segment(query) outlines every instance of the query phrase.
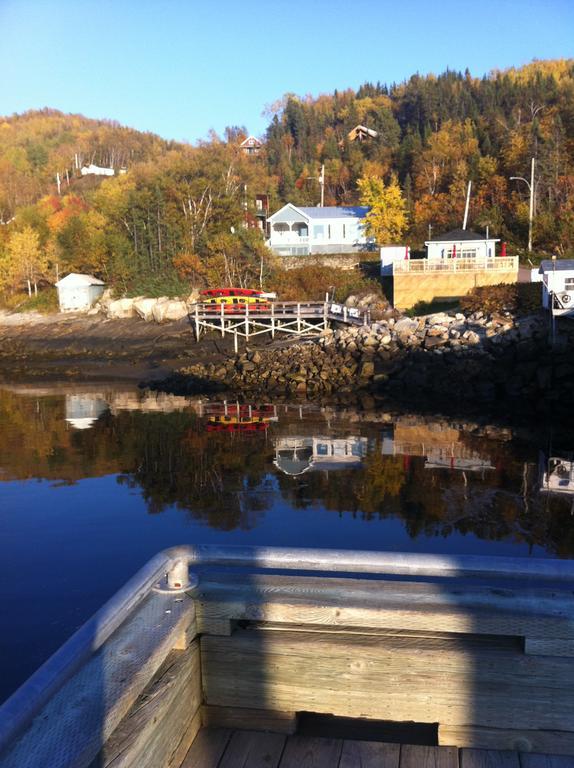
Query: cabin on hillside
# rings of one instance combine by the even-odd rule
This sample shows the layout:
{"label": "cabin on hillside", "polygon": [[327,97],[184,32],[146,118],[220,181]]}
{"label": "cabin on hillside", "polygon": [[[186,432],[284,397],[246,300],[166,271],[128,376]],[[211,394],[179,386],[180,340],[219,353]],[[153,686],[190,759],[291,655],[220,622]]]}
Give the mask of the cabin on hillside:
{"label": "cabin on hillside", "polygon": [[370,129],[365,126],[361,125],[356,125],[348,134],[348,140],[351,142],[356,142],[354,141],[363,142],[378,137],[378,132],[373,129]]}
{"label": "cabin on hillside", "polygon": [[253,136],[251,135],[239,144],[241,150],[248,155],[257,155],[260,151],[263,145],[261,141]]}
{"label": "cabin on hillside", "polygon": [[89,310],[103,294],[105,287],[105,283],[92,275],[74,273],[70,273],[55,284],[58,291],[59,306],[61,312],[79,312]]}
{"label": "cabin on hillside", "polygon": [[281,256],[300,256],[316,254],[335,254],[354,253],[370,249],[373,240],[366,235],[363,220],[370,208],[363,206],[298,207],[289,203],[269,217],[269,239],[267,244],[273,252]]}
{"label": "cabin on hillside", "polygon": [[94,164],[90,164],[90,165],[82,167],[80,172],[82,176],[91,175],[104,176],[108,176],[110,177],[115,175],[115,171],[114,168],[103,167],[97,166]]}

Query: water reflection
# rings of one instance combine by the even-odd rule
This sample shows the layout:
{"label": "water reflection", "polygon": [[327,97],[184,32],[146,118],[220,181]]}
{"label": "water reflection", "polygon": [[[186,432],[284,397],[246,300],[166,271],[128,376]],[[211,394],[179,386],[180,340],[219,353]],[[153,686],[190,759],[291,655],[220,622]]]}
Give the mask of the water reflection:
{"label": "water reflection", "polygon": [[[70,485],[87,478],[114,477],[117,486],[141,495],[148,513],[155,515],[174,509],[216,531],[252,531],[262,526],[266,516],[280,504],[283,524],[296,526],[298,510],[332,512],[371,524],[363,528],[362,545],[370,547],[372,526],[396,521],[411,540],[452,539],[452,551],[458,551],[462,535],[481,543],[477,551],[492,552],[489,542],[504,542],[519,553],[539,549],[548,555],[574,557],[574,465],[571,454],[552,452],[541,460],[539,441],[506,428],[403,414],[270,404],[218,402],[109,385],[77,385],[0,388],[0,481],[18,481],[36,478]],[[319,529],[315,541],[303,540],[300,545],[319,545],[324,540]],[[392,539],[382,545],[393,548]]]}

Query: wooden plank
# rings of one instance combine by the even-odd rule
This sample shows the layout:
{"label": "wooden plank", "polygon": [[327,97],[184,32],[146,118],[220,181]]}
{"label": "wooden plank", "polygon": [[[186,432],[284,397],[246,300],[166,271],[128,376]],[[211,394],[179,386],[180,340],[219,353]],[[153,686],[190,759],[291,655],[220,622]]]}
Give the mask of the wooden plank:
{"label": "wooden plank", "polygon": [[574,755],[574,732],[551,730],[506,729],[481,727],[464,725],[452,725],[440,723],[439,728],[439,745],[456,745],[460,747],[469,747],[487,749],[515,750],[521,752],[529,752],[555,754]]}
{"label": "wooden plank", "polygon": [[[139,604],[137,608],[89,660],[49,701],[10,752],[4,756],[3,768],[10,766],[38,768],[40,754],[43,763],[51,768],[67,768],[71,765],[88,765],[93,761],[172,651],[174,644],[194,619],[194,605],[191,597],[152,592]],[[62,743],[67,743],[67,750],[62,750]]]}
{"label": "wooden plank", "polygon": [[224,707],[204,705],[201,709],[202,713],[202,722],[205,727],[221,727],[233,729],[242,729],[280,733],[290,735],[295,733],[297,728],[297,714],[293,712],[278,712],[259,709]]}
{"label": "wooden plank", "polygon": [[375,742],[348,740],[344,740],[339,766],[339,768],[399,768],[400,745]]}
{"label": "wooden plank", "polygon": [[484,586],[374,580],[300,577],[295,581],[292,577],[252,574],[248,584],[222,573],[203,580],[198,593],[198,616],[209,618],[338,626],[356,626],[458,633],[574,639],[574,597],[565,590],[511,588],[495,589]]}
{"label": "wooden plank", "polygon": [[460,768],[520,768],[519,756],[517,752],[509,751],[472,749],[462,749],[460,755]]}
{"label": "wooden plank", "polygon": [[318,712],[344,716],[399,721],[432,722],[451,725],[467,725],[471,712],[474,726],[531,730],[545,729],[564,730],[564,712],[571,710],[574,669],[569,660],[546,657],[525,657],[517,652],[484,648],[471,642],[453,642],[436,639],[364,637],[314,633],[264,632],[239,630],[230,638],[202,637],[202,673],[206,702],[210,705]]}
{"label": "wooden plank", "polygon": [[574,768],[574,756],[548,755],[525,753],[520,754],[520,760],[521,768]]}
{"label": "wooden plank", "polygon": [[180,768],[216,768],[224,753],[232,735],[232,730],[212,728],[207,729],[204,728],[200,730],[195,739]]}
{"label": "wooden plank", "polygon": [[400,768],[459,768],[458,753],[458,749],[451,747],[433,747],[409,745],[401,745],[400,764]]}
{"label": "wooden plank", "polygon": [[206,616],[198,617],[197,628],[199,634],[206,634],[227,636],[231,635],[235,626],[235,622],[228,619],[224,619],[210,618]]}
{"label": "wooden plank", "polygon": [[199,644],[197,640],[186,652],[172,652],[154,679],[135,703],[131,711],[112,735],[94,763],[100,768],[154,768],[158,765],[174,766],[178,768],[194,737],[192,722],[199,709],[202,698],[200,675]]}
{"label": "wooden plank", "polygon": [[545,655],[567,657],[574,657],[574,639],[570,640],[564,639],[550,639],[530,638],[526,637],[524,645],[524,653],[530,655]]}
{"label": "wooden plank", "polygon": [[338,766],[342,748],[342,741],[338,739],[330,739],[301,736],[289,736],[287,741],[279,768],[334,768]]}
{"label": "wooden plank", "polygon": [[285,743],[285,736],[277,734],[248,731],[235,731],[227,747],[218,768],[276,768],[279,764]]}

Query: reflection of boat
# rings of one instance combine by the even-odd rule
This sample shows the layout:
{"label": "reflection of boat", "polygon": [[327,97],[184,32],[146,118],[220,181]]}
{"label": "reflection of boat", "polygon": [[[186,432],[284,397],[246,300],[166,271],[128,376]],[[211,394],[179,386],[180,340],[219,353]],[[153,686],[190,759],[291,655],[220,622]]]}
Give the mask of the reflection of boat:
{"label": "reflection of boat", "polygon": [[568,458],[562,457],[550,457],[546,462],[545,457],[541,456],[541,479],[540,490],[544,492],[563,494],[574,494],[574,461],[569,453]]}
{"label": "reflection of boat", "polygon": [[294,436],[278,438],[275,442],[275,466],[286,474],[294,476],[302,474],[309,470],[333,470],[349,468],[360,466],[370,447],[368,438],[360,436],[351,436],[344,438],[336,438],[319,436],[301,437]]}
{"label": "reflection of boat", "polygon": [[245,432],[259,432],[266,431],[269,425],[266,421],[258,419],[246,420],[238,420],[234,419],[228,420],[222,420],[210,419],[206,426],[207,432],[228,432],[232,433]]}
{"label": "reflection of boat", "polygon": [[[5,768],[68,768],[121,765],[142,768],[197,766],[318,766],[399,765],[399,752],[403,766],[459,766],[459,746],[488,750],[461,752],[461,765],[571,765],[570,760],[536,755],[531,763],[513,752],[488,752],[520,748],[537,753],[574,754],[574,721],[569,715],[572,699],[572,627],[574,623],[574,563],[556,560],[273,548],[182,546],[157,554],[0,708],[0,767]],[[377,745],[372,738],[379,732],[415,735],[428,746]],[[325,716],[339,738],[321,739],[318,730],[327,724]]]}

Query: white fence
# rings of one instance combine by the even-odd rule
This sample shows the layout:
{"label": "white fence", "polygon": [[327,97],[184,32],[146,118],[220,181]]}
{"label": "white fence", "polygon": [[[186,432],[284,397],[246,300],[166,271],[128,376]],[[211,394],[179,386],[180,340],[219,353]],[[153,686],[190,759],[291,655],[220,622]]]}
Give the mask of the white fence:
{"label": "white fence", "polygon": [[487,271],[501,272],[518,271],[518,256],[514,257],[498,257],[482,259],[478,258],[455,258],[435,260],[423,259],[407,259],[393,262],[393,274],[404,273],[445,273]]}

